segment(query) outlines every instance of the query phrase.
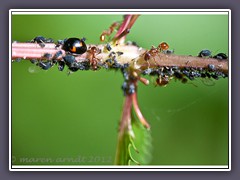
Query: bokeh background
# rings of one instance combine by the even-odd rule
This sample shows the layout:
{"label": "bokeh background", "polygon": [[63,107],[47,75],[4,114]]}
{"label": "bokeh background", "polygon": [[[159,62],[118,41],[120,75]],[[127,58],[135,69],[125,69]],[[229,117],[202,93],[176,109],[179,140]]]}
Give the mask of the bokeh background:
{"label": "bokeh background", "polygon": [[[19,63],[12,63],[12,138],[12,164],[18,165],[113,165],[117,142],[117,130],[124,98],[121,88],[123,81],[121,73],[112,71],[102,70],[97,72],[87,71],[79,71],[68,76],[67,71],[61,72],[54,67],[47,71],[36,69],[29,61],[23,60]],[[209,81],[195,80],[185,84],[173,80],[166,88],[154,86],[155,78],[147,77],[152,82],[148,87],[140,84],[138,94],[140,106],[144,115],[151,125],[152,145],[152,159],[149,165],[228,165],[228,78]],[[228,53],[228,15],[142,15],[136,22],[126,40],[135,41],[144,48],[149,48],[153,45],[157,46],[161,41],[166,41],[175,52],[175,54],[190,55],[196,56],[201,49],[210,49],[214,55],[220,52]],[[112,22],[122,20],[122,15],[12,15],[12,40],[27,41],[39,35],[52,38],[56,40],[71,37],[87,37],[87,43],[100,44],[99,37],[103,30],[108,28]]]}

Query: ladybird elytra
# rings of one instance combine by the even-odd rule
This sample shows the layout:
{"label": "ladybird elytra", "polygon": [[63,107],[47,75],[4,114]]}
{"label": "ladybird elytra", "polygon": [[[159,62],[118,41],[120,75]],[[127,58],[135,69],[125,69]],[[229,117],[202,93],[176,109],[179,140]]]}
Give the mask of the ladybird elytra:
{"label": "ladybird elytra", "polygon": [[64,43],[62,49],[63,49],[68,52],[71,53],[78,54],[82,54],[86,52],[87,51],[87,47],[84,41],[85,41],[85,38],[81,39],[77,38],[68,38]]}

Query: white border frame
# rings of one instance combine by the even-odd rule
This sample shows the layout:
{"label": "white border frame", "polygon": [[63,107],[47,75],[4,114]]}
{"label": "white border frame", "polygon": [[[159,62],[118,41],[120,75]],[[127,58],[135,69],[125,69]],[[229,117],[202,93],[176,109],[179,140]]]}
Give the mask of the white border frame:
{"label": "white border frame", "polygon": [[[42,15],[43,14],[53,15],[62,14],[66,15],[79,14],[136,14],[164,14],[169,15],[173,14],[186,15],[228,15],[229,23],[229,32],[228,36],[229,42],[229,80],[229,136],[228,142],[229,140],[229,164],[221,166],[113,166],[65,166],[61,165],[55,166],[42,166],[12,165],[11,148],[11,101],[11,93],[9,93],[9,170],[12,171],[231,171],[231,10],[229,9],[172,9],[9,9],[9,31],[11,32],[11,22],[12,15],[21,14],[27,15],[34,14]],[[12,42],[11,37],[11,33],[9,35],[9,92],[11,92],[11,54],[12,54],[11,47]]]}

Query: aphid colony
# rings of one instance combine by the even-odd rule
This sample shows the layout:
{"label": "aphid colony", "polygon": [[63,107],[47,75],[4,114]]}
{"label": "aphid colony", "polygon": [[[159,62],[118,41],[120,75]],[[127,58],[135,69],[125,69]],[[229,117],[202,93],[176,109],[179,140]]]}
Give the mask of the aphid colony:
{"label": "aphid colony", "polygon": [[[187,83],[189,79],[190,80],[193,80],[197,78],[201,78],[208,79],[212,78],[216,80],[217,80],[220,78],[225,78],[229,76],[227,74],[216,70],[211,67],[212,68],[198,68],[188,67],[180,68],[175,66],[171,67],[164,66],[166,67],[161,67],[153,69],[151,68],[147,69],[143,71],[142,72],[143,75],[152,75],[157,76],[156,83],[156,85],[162,86],[166,86],[169,82],[170,80],[174,78],[174,79],[179,80],[183,83]],[[213,65],[208,65],[211,66],[215,66]]]}
{"label": "aphid colony", "polygon": [[[106,44],[104,48],[108,53],[108,58],[104,61],[98,58],[98,56],[103,50],[95,46],[91,46],[87,47],[85,43],[86,39],[84,38],[81,39],[77,38],[69,38],[64,40],[58,40],[55,47],[55,48],[60,50],[52,56],[50,53],[45,53],[42,58],[42,60],[37,60],[33,59],[29,61],[44,70],[47,70],[53,66],[58,64],[58,70],[63,71],[66,65],[71,72],[75,72],[79,70],[97,70],[101,68],[112,69],[116,70],[120,69],[122,73],[124,78],[124,82],[122,86],[122,90],[124,91],[124,95],[133,94],[136,90],[138,80],[147,85],[150,81],[140,76],[147,75],[156,76],[156,85],[162,86],[166,86],[172,78],[179,80],[183,83],[185,83],[189,80],[193,80],[197,78],[201,78],[208,79],[212,78],[216,80],[227,77],[229,75],[220,71],[212,64],[210,64],[205,68],[184,67],[182,68],[176,66],[168,67],[159,65],[155,59],[160,53],[171,54],[175,51],[169,49],[169,45],[165,42],[160,43],[157,47],[152,46],[150,50],[146,50],[143,54],[139,55],[148,63],[148,67],[144,69],[139,69],[137,70],[132,68],[131,64],[128,63],[122,64],[118,62],[118,58],[125,53],[119,51],[115,52],[109,43]],[[220,60],[227,60],[227,55],[223,53],[218,53],[217,55],[211,56],[211,51],[205,49],[199,52],[198,57],[205,58],[211,57]],[[29,42],[34,43],[38,43],[40,47],[44,48],[46,43],[53,43],[54,41],[50,38],[48,39],[41,36],[38,36]],[[88,53],[85,60],[80,62],[75,59],[78,56],[83,54]],[[150,60],[154,61],[156,65],[154,68],[150,68]],[[134,42],[127,42],[126,45],[133,45],[139,48],[139,46]],[[102,40],[105,39],[105,35],[112,33],[107,31],[102,34]],[[18,58],[14,61],[19,62],[21,59]],[[62,50],[66,51],[64,56]]]}
{"label": "aphid colony", "polygon": [[[63,40],[58,40],[55,47],[55,48],[60,50],[53,56],[50,53],[46,53],[42,56],[42,60],[31,59],[30,62],[38,66],[43,70],[47,70],[54,66],[54,65],[58,65],[59,71],[63,71],[66,65],[71,72],[75,72],[79,70],[90,70],[88,69],[97,70],[102,67],[107,69],[111,68],[116,69],[120,69],[129,65],[123,64],[118,63],[117,58],[123,54],[123,52],[117,51],[118,52],[111,51],[112,47],[108,43],[105,47],[109,53],[108,59],[104,62],[96,56],[102,52],[102,50],[95,46],[91,46],[87,47],[85,43],[86,39],[84,38],[81,39],[77,38],[70,38]],[[44,48],[47,43],[55,43],[50,37],[49,39],[41,36],[38,36],[29,42],[34,43],[38,43],[40,47]],[[87,58],[80,62],[76,61],[76,57],[81,55],[88,52]],[[62,50],[66,51],[66,55],[63,56]],[[22,59],[17,59],[14,61],[18,62]]]}

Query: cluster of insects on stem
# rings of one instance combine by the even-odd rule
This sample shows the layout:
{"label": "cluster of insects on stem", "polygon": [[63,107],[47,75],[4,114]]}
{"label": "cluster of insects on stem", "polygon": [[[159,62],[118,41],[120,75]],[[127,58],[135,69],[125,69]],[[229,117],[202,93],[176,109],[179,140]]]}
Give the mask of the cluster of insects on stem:
{"label": "cluster of insects on stem", "polygon": [[[120,71],[123,75],[124,81],[121,87],[125,98],[122,115],[119,126],[119,133],[118,142],[121,143],[125,132],[131,135],[130,139],[134,138],[134,133],[132,129],[131,111],[135,113],[139,121],[146,129],[150,129],[150,125],[142,114],[138,104],[137,96],[138,82],[148,85],[150,80],[142,76],[152,76],[156,78],[155,82],[155,86],[166,87],[172,79],[177,80],[184,84],[197,78],[216,80],[228,77],[228,56],[224,53],[220,53],[212,55],[210,50],[205,49],[200,51],[198,55],[194,56],[183,56],[175,55],[173,50],[169,49],[169,44],[164,41],[160,42],[157,46],[152,45],[150,49],[144,49],[138,46],[137,42],[125,41],[126,37],[130,32],[131,28],[139,15],[124,15],[123,22],[113,22],[109,28],[103,31],[100,35],[100,41],[103,43],[99,45],[90,44],[86,44],[87,39],[83,37],[82,38],[74,37],[67,38],[56,42],[52,39],[41,36],[37,36],[30,41],[22,43],[14,41],[12,44],[12,58],[14,62],[18,62],[22,59],[28,59],[32,63],[41,69],[48,70],[54,66],[57,66],[59,71],[63,71],[67,66],[68,70],[68,74],[81,70],[91,70],[96,71],[102,68],[110,70]],[[118,158],[121,153],[118,148],[116,158],[117,165],[119,163]],[[112,36],[116,30],[116,34],[112,37]],[[133,142],[128,141],[134,146]]]}
{"label": "cluster of insects on stem", "polygon": [[[44,70],[47,70],[57,64],[59,71],[63,71],[67,65],[69,72],[68,74],[81,70],[91,70],[96,71],[102,68],[109,69],[119,70],[123,73],[124,81],[122,88],[125,96],[131,95],[136,93],[137,89],[137,85],[139,81],[148,86],[149,82],[144,76],[147,75],[156,76],[155,85],[165,87],[172,79],[179,80],[184,83],[197,78],[218,80],[218,79],[228,77],[227,64],[228,56],[224,53],[219,53],[212,56],[210,50],[201,50],[197,56],[179,56],[175,55],[173,50],[170,50],[167,42],[161,42],[157,47],[153,46],[147,50],[142,49],[134,42],[125,42],[126,37],[130,32],[131,28],[139,15],[125,15],[122,22],[115,22],[107,29],[100,34],[100,41],[107,43],[98,45],[86,45],[86,38],[79,38],[75,37],[67,38],[63,40],[58,40],[55,44],[53,39],[40,36],[38,36],[26,43],[12,42],[12,52],[14,61],[20,61],[20,59],[29,59],[31,63],[32,63]],[[140,120],[147,127],[149,127],[142,115],[138,115]],[[117,32],[114,37],[110,38],[115,31]],[[135,94],[132,98],[136,98]],[[136,112],[140,112],[137,108]],[[33,49],[31,53],[31,48]]]}

